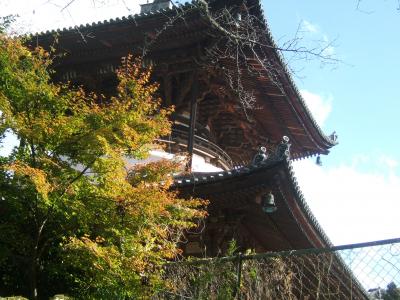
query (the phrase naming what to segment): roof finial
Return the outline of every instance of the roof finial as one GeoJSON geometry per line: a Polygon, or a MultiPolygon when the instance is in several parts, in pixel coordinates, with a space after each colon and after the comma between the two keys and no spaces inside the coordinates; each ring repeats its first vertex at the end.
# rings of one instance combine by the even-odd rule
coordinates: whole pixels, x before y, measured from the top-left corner
{"type": "Polygon", "coordinates": [[[150,4],[148,0],[146,4],[141,4],[141,13],[145,13],[154,12],[161,10],[172,8],[172,4],[171,0],[155,0],[151,3],[150,4]]]}
{"type": "Polygon", "coordinates": [[[329,137],[332,141],[336,142],[338,137],[336,133],[336,131],[332,131],[334,132],[330,135],[329,136],[329,137]]]}

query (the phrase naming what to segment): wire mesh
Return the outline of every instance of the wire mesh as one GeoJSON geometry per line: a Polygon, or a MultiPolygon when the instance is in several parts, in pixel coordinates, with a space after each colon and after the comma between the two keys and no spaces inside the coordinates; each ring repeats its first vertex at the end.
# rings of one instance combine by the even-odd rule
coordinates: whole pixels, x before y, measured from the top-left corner
{"type": "Polygon", "coordinates": [[[239,255],[215,259],[186,261],[167,265],[165,272],[165,289],[156,295],[154,299],[270,299],[278,300],[317,299],[367,299],[400,300],[400,239],[382,241],[320,249],[314,249],[247,255],[239,255]]]}

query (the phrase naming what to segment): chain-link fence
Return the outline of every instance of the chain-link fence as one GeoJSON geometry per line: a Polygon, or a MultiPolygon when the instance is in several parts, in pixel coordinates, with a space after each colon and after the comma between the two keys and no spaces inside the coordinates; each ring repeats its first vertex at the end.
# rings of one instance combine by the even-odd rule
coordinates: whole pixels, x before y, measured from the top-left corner
{"type": "Polygon", "coordinates": [[[286,299],[371,299],[400,300],[400,239],[395,239],[321,249],[311,249],[272,253],[241,255],[211,259],[196,260],[170,264],[165,268],[165,279],[167,288],[155,296],[154,299],[286,299]]]}

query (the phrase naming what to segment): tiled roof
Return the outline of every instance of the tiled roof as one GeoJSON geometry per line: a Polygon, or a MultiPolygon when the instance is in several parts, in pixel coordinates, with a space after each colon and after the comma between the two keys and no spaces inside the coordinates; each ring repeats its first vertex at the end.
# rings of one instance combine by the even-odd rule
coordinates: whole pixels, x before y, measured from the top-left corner
{"type": "MultiPolygon", "coordinates": [[[[295,114],[301,114],[301,119],[305,118],[303,126],[305,133],[310,136],[314,143],[316,143],[321,151],[314,149],[310,151],[303,150],[304,154],[300,155],[294,152],[294,158],[300,158],[322,153],[328,153],[327,149],[337,144],[337,140],[325,135],[321,128],[312,115],[300,92],[295,84],[290,72],[287,67],[281,52],[276,49],[273,53],[283,71],[280,74],[285,93],[285,98],[287,103],[295,114]]],[[[179,5],[155,11],[125,16],[120,18],[111,19],[89,24],[37,33],[35,36],[44,37],[56,34],[62,35],[79,31],[91,30],[111,25],[120,25],[139,22],[152,19],[156,20],[161,17],[172,15],[178,11],[186,11],[195,8],[196,0],[179,5]]],[[[249,0],[252,10],[260,19],[264,21],[265,27],[266,37],[273,48],[278,48],[273,38],[265,18],[264,13],[259,0],[249,0]]],[[[211,2],[219,2],[224,0],[211,0],[211,2]]]]}
{"type": "Polygon", "coordinates": [[[251,165],[231,170],[218,172],[196,173],[187,174],[182,176],[176,176],[174,179],[174,187],[178,189],[191,186],[192,185],[203,185],[203,189],[206,185],[210,185],[214,183],[222,183],[226,180],[232,178],[251,175],[252,173],[266,171],[280,164],[289,176],[289,184],[293,187],[294,197],[301,208],[302,211],[306,217],[313,226],[328,248],[333,245],[310,209],[301,190],[294,172],[289,150],[290,144],[286,143],[281,143],[281,147],[282,147],[278,153],[274,155],[270,155],[267,159],[255,165],[251,165]]]}

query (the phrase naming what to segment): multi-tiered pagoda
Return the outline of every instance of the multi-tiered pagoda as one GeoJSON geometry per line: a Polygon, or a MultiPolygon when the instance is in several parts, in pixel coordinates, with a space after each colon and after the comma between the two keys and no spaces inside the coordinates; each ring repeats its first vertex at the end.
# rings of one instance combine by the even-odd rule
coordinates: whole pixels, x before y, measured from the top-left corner
{"type": "Polygon", "coordinates": [[[215,255],[223,253],[231,239],[236,239],[242,249],[254,249],[258,252],[330,246],[329,240],[310,211],[298,186],[291,165],[292,160],[328,153],[330,148],[336,144],[335,137],[325,135],[315,121],[290,76],[269,32],[258,0],[216,0],[207,2],[207,17],[202,10],[203,0],[176,7],[168,1],[157,1],[143,5],[141,14],[39,34],[31,40],[45,47],[55,46],[64,55],[55,62],[57,80],[81,84],[87,89],[105,94],[112,94],[116,85],[115,69],[119,66],[122,57],[130,54],[144,56],[143,62],[153,67],[154,80],[160,83],[159,92],[165,106],[175,105],[172,134],[161,139],[166,145],[166,151],[172,153],[187,151],[193,160],[184,175],[176,176],[174,187],[186,197],[200,197],[210,200],[209,216],[201,233],[188,235],[188,242],[182,245],[185,255],[215,255]],[[210,19],[222,11],[228,12],[240,23],[243,19],[240,14],[247,14],[260,21],[258,31],[263,33],[257,52],[264,57],[255,59],[249,51],[247,64],[252,70],[236,70],[241,82],[240,89],[252,97],[252,108],[243,107],[241,95],[230,83],[226,73],[239,65],[228,58],[217,60],[209,56],[211,47],[223,49],[223,34],[215,29],[210,19]],[[194,167],[194,159],[201,160],[210,172],[194,167]],[[259,61],[267,61],[273,66],[273,70],[265,68],[259,61]]]}

